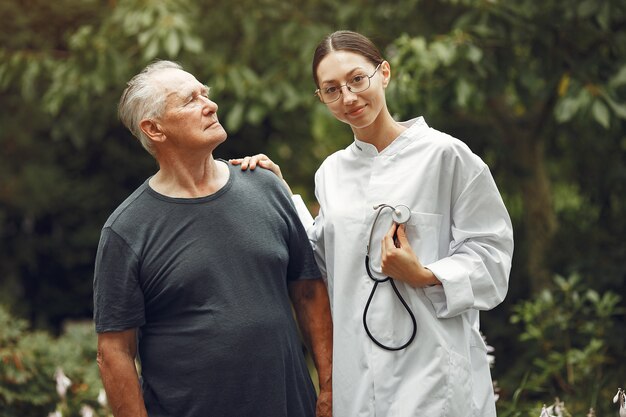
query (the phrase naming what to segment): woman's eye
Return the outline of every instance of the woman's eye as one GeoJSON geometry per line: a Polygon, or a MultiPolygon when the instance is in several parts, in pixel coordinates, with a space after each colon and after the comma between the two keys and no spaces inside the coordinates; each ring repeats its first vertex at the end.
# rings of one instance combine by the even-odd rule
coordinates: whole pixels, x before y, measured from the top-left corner
{"type": "Polygon", "coordinates": [[[363,81],[365,77],[364,75],[356,75],[352,80],[353,83],[359,83],[363,81]]]}
{"type": "Polygon", "coordinates": [[[334,86],[330,87],[325,88],[324,92],[327,94],[331,94],[336,92],[338,88],[334,86]]]}

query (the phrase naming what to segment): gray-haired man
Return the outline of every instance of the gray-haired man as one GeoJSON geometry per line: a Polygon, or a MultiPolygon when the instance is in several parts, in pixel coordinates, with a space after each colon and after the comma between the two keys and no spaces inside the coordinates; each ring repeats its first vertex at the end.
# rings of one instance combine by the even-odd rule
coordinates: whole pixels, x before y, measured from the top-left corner
{"type": "Polygon", "coordinates": [[[303,228],[286,191],[272,173],[262,170],[244,172],[212,157],[212,152],[228,137],[217,117],[218,105],[209,99],[207,88],[177,64],[161,60],[147,67],[130,81],[120,100],[119,113],[123,122],[157,160],[159,169],[119,206],[104,224],[96,259],[94,282],[94,315],[98,337],[98,362],[104,386],[115,416],[158,416],[181,417],[228,416],[307,417],[316,415],[316,396],[304,361],[290,302],[291,298],[304,338],[311,350],[320,378],[320,395],[317,401],[317,416],[331,415],[332,328],[327,294],[303,228]],[[137,354],[141,362],[141,383],[133,363],[137,354]]]}

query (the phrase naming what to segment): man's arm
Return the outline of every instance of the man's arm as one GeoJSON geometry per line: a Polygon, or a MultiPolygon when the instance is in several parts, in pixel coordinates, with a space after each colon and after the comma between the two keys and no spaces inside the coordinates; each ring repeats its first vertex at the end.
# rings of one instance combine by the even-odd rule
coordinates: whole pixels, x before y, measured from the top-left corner
{"type": "Polygon", "coordinates": [[[147,417],[147,413],[143,399],[134,360],[136,355],[137,347],[137,329],[132,329],[123,331],[98,333],[97,361],[109,404],[115,417],[147,417]]]}
{"type": "Polygon", "coordinates": [[[318,373],[320,392],[317,405],[317,417],[332,416],[332,322],[329,301],[326,287],[322,279],[293,281],[289,283],[289,291],[303,338],[312,355],[318,373]]]}

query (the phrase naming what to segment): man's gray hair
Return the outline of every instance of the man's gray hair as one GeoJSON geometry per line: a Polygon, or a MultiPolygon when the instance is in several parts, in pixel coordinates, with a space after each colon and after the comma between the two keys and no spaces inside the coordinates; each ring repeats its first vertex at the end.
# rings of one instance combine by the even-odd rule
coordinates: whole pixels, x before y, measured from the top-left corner
{"type": "Polygon", "coordinates": [[[157,73],[169,69],[183,69],[181,65],[173,61],[160,60],[150,64],[128,82],[126,88],[122,94],[118,108],[118,116],[122,122],[140,142],[147,151],[154,156],[154,151],[151,141],[140,128],[140,122],[145,119],[149,119],[161,116],[165,110],[166,102],[166,96],[163,91],[162,86],[154,82],[153,76],[157,73]]]}

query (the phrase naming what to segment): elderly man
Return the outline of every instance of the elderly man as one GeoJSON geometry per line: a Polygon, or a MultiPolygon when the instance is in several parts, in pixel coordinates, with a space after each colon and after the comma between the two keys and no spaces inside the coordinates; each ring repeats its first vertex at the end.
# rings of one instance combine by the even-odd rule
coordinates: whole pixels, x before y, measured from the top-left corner
{"type": "Polygon", "coordinates": [[[214,149],[228,137],[217,117],[218,105],[209,99],[208,88],[174,62],[162,61],[151,64],[129,82],[118,107],[121,120],[158,162],[159,169],[119,206],[104,224],[96,259],[94,281],[94,315],[98,340],[98,365],[114,416],[187,417],[221,416],[290,417],[328,416],[331,408],[332,328],[327,294],[306,235],[286,190],[270,171],[243,172],[212,156],[214,149]],[[292,303],[304,339],[310,349],[318,371],[320,390],[318,400],[309,376],[291,307],[292,303]],[[135,363],[137,352],[141,367],[141,379],[137,374],[135,363]]]}

